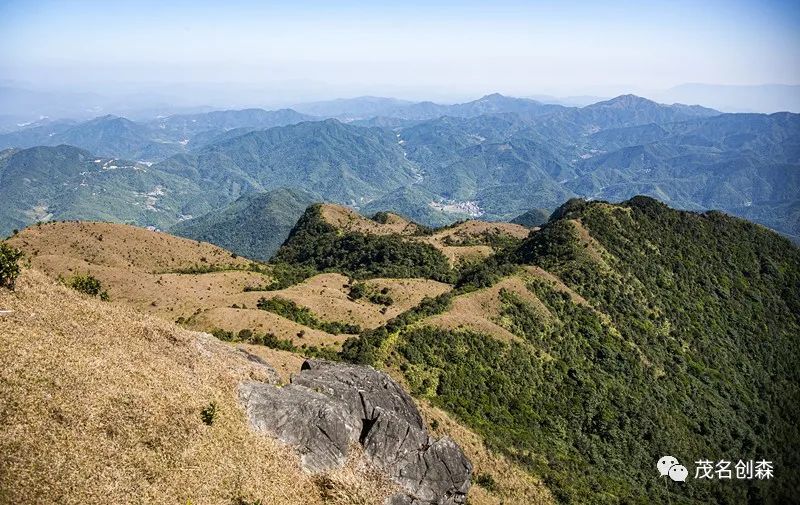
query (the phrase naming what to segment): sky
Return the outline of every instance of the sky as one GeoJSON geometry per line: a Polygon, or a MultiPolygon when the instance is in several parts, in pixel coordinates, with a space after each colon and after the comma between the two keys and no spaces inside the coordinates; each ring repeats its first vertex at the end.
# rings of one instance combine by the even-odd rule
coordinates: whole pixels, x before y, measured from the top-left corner
{"type": "Polygon", "coordinates": [[[490,2],[397,0],[393,2],[321,1],[296,0],[289,2],[253,1],[74,1],[0,0],[0,82],[44,89],[54,88],[110,93],[160,92],[171,97],[184,91],[183,99],[208,100],[215,96],[248,97],[268,94],[273,102],[370,94],[416,99],[457,99],[493,92],[522,96],[544,94],[609,96],[623,92],[666,89],[684,83],[751,85],[769,83],[800,84],[800,1],[618,1],[596,2],[495,0],[490,2]]]}

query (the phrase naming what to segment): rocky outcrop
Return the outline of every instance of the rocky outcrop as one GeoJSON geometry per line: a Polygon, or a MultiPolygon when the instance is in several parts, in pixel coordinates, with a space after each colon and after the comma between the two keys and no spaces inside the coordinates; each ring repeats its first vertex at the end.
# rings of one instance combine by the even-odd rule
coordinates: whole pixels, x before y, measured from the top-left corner
{"type": "Polygon", "coordinates": [[[284,387],[252,382],[240,386],[240,396],[253,426],[295,447],[301,455],[301,461],[308,471],[319,472],[342,466],[346,461],[351,445],[360,444],[367,458],[396,482],[403,491],[392,498],[392,505],[453,504],[464,503],[469,486],[472,466],[456,443],[446,437],[436,440],[431,438],[411,397],[387,375],[372,368],[317,360],[308,360],[303,365],[300,373],[293,376],[290,385],[284,387]]]}

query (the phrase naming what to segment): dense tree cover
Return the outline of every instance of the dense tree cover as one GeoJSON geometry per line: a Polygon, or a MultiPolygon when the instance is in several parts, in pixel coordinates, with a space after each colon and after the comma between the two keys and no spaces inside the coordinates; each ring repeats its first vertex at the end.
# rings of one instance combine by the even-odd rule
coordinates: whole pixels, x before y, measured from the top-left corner
{"type": "Polygon", "coordinates": [[[338,271],[356,278],[377,277],[422,277],[447,282],[452,282],[454,275],[445,256],[429,244],[409,241],[398,235],[374,235],[356,232],[342,232],[326,222],[321,217],[319,204],[308,208],[273,259],[278,263],[287,263],[292,265],[313,267],[316,271],[338,271]]]}
{"type": "MultiPolygon", "coordinates": [[[[637,194],[649,194],[680,208],[695,210],[717,208],[769,226],[800,241],[800,174],[797,155],[800,144],[800,115],[788,113],[764,114],[723,114],[697,106],[663,105],[635,96],[624,96],[582,108],[561,107],[492,95],[470,104],[413,106],[433,107],[425,121],[390,121],[377,129],[382,120],[343,124],[334,120],[318,121],[290,110],[276,111],[247,110],[176,116],[143,123],[107,116],[78,124],[68,121],[53,121],[0,136],[0,156],[0,235],[42,219],[109,220],[165,229],[186,219],[212,213],[205,222],[229,219],[219,211],[243,195],[286,187],[314,192],[320,200],[358,206],[364,213],[391,210],[433,227],[470,217],[492,220],[522,219],[528,226],[544,219],[540,210],[529,212],[531,207],[551,209],[574,195],[619,201],[637,194]],[[147,166],[108,158],[161,161],[147,166]],[[470,113],[454,118],[452,110],[470,113]],[[34,174],[38,184],[26,184],[34,174]]],[[[241,239],[243,256],[258,237],[249,234],[205,229],[200,231],[226,241],[226,248],[241,239]]]]}
{"type": "Polygon", "coordinates": [[[496,266],[518,263],[536,264],[555,274],[589,303],[584,304],[546,281],[533,281],[528,285],[547,311],[508,292],[501,292],[502,312],[498,322],[521,339],[507,343],[468,331],[445,331],[414,324],[376,329],[345,345],[344,358],[399,366],[417,395],[425,395],[479,432],[491,446],[506,452],[545,479],[559,501],[566,503],[792,503],[800,493],[800,429],[796,421],[800,413],[800,249],[765,228],[717,213],[697,214],[675,211],[649,198],[635,198],[618,206],[597,202],[572,201],[557,211],[550,222],[504,261],[494,260],[496,266]],[[773,480],[705,481],[692,479],[696,460],[771,460],[777,468],[773,480]],[[664,454],[674,455],[690,469],[690,478],[684,486],[658,478],[654,463],[664,454]]]}
{"type": "Polygon", "coordinates": [[[264,193],[253,193],[242,196],[230,205],[196,218],[182,221],[171,227],[169,231],[175,235],[211,243],[232,251],[241,256],[267,262],[286,239],[297,221],[308,206],[319,199],[304,191],[282,188],[264,193]]]}
{"type": "Polygon", "coordinates": [[[257,303],[257,308],[272,312],[293,321],[308,327],[321,330],[333,334],[356,334],[362,330],[358,325],[350,323],[331,321],[325,321],[318,319],[310,309],[297,305],[294,301],[277,296],[270,298],[261,298],[257,303]]]}
{"type": "Polygon", "coordinates": [[[359,364],[380,365],[384,357],[385,345],[391,335],[397,335],[413,323],[425,318],[442,312],[447,309],[455,293],[451,291],[432,298],[427,296],[416,306],[391,319],[383,326],[363,332],[356,337],[350,337],[344,342],[340,355],[344,360],[359,364]]]}

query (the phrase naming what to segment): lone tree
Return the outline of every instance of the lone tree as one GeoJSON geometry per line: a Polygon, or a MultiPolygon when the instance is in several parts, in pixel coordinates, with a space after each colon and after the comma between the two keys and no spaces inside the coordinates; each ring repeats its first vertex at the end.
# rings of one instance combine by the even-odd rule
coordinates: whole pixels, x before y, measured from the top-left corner
{"type": "Polygon", "coordinates": [[[0,287],[14,290],[15,282],[20,272],[19,260],[22,256],[22,252],[4,243],[0,243],[0,287]]]}

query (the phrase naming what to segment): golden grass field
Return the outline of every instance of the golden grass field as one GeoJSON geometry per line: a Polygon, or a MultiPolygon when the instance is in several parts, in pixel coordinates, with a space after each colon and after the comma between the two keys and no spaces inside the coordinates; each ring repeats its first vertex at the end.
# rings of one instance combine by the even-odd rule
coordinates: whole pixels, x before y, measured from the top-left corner
{"type": "Polygon", "coordinates": [[[501,309],[500,291],[504,290],[514,293],[520,298],[535,307],[544,319],[552,317],[548,309],[532,292],[527,289],[525,280],[527,273],[504,278],[489,288],[481,289],[455,297],[449,309],[440,314],[424,319],[420,324],[428,325],[444,329],[465,329],[486,334],[504,341],[518,340],[518,337],[502,326],[501,309]]]}
{"type": "MultiPolygon", "coordinates": [[[[389,307],[349,298],[351,279],[336,273],[319,274],[281,291],[244,291],[245,287],[268,284],[270,275],[239,269],[200,273],[176,273],[189,267],[246,268],[250,262],[215,246],[129,226],[100,223],[54,223],[24,230],[8,242],[24,251],[30,268],[25,268],[15,294],[0,289],[0,308],[14,311],[0,320],[0,385],[5,393],[0,400],[0,452],[10,455],[0,464],[0,503],[235,503],[236,499],[261,500],[262,505],[303,503],[362,504],[380,503],[392,486],[356,458],[345,468],[324,476],[310,476],[301,471],[294,452],[250,430],[234,394],[239,380],[264,378],[267,373],[238,350],[258,356],[271,364],[285,383],[305,359],[297,354],[256,345],[224,343],[196,330],[253,330],[292,340],[293,344],[338,347],[348,335],[330,335],[256,308],[259,298],[281,296],[309,309],[321,320],[352,322],[373,329],[422,301],[453,289],[451,285],[424,279],[371,279],[364,282],[377,290],[386,289],[395,302],[389,307]],[[79,273],[98,277],[110,294],[110,303],[84,297],[55,281],[79,273]],[[202,423],[199,412],[213,401],[219,408],[219,419],[210,427],[202,423]],[[173,323],[179,316],[187,320],[182,329],[173,323]]],[[[474,505],[554,502],[544,486],[513,463],[483,446],[480,437],[423,400],[420,408],[437,433],[455,438],[475,464],[476,472],[493,476],[496,490],[473,486],[468,499],[474,505]]],[[[518,339],[501,325],[499,290],[508,289],[540,309],[543,317],[550,317],[545,307],[524,285],[534,275],[579,298],[551,274],[534,266],[489,288],[457,296],[448,312],[419,322],[447,328],[469,328],[503,340],[518,339]]],[[[487,231],[522,236],[530,231],[514,225],[468,221],[433,235],[408,237],[431,242],[455,262],[470,255],[466,251],[488,246],[447,246],[445,240],[461,240],[487,231]]],[[[347,211],[334,214],[339,223],[371,232],[383,226],[381,233],[415,233],[409,222],[391,214],[386,226],[347,211]]]]}
{"type": "Polygon", "coordinates": [[[387,308],[364,300],[349,300],[349,279],[339,274],[320,274],[287,289],[276,291],[244,291],[246,287],[268,284],[269,275],[243,270],[232,270],[203,273],[174,273],[193,266],[223,267],[227,266],[246,267],[250,262],[241,258],[233,258],[230,252],[212,245],[125,225],[102,223],[73,223],[67,222],[28,228],[9,240],[9,244],[24,251],[32,266],[55,278],[67,278],[78,273],[92,275],[100,280],[113,301],[172,321],[183,318],[190,329],[209,331],[217,328],[235,332],[245,329],[263,333],[270,332],[297,345],[339,346],[347,336],[330,334],[304,326],[256,307],[260,298],[280,296],[308,308],[323,320],[353,322],[365,328],[374,328],[416,305],[426,296],[435,296],[451,289],[447,284],[425,279],[373,279],[365,282],[378,289],[387,288],[395,303],[387,308]]]}
{"type": "Polygon", "coordinates": [[[0,308],[13,312],[0,317],[0,480],[0,502],[11,504],[88,504],[123,503],[230,504],[242,500],[277,505],[338,503],[380,504],[392,490],[387,480],[369,471],[355,457],[349,466],[325,476],[313,476],[301,471],[296,453],[251,429],[235,396],[239,381],[266,379],[267,371],[232,346],[125,307],[85,297],[58,284],[35,270],[25,269],[14,293],[0,288],[0,308]],[[214,402],[218,415],[210,426],[203,423],[200,412],[214,402]]]}

